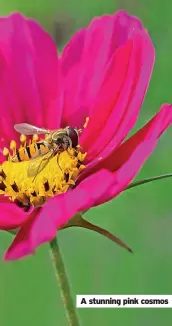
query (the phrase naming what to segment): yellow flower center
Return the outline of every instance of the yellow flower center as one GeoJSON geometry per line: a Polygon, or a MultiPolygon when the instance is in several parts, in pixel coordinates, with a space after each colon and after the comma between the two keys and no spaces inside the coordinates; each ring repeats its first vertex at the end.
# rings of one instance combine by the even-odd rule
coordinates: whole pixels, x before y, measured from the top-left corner
{"type": "Polygon", "coordinates": [[[26,151],[26,147],[33,145],[38,139],[38,137],[34,135],[32,141],[27,143],[25,135],[21,135],[20,139],[21,143],[19,150],[16,148],[16,144],[12,139],[10,146],[12,153],[5,147],[3,153],[6,159],[0,166],[0,194],[8,196],[11,201],[16,202],[18,206],[22,207],[27,211],[31,205],[38,207],[43,205],[47,199],[54,196],[66,192],[71,187],[75,185],[75,181],[81,170],[85,168],[85,167],[82,163],[87,153],[82,153],[79,145],[75,148],[69,148],[66,150],[53,156],[50,152],[42,156],[33,159],[23,160],[19,162],[13,162],[13,159],[17,152],[26,151]]]}

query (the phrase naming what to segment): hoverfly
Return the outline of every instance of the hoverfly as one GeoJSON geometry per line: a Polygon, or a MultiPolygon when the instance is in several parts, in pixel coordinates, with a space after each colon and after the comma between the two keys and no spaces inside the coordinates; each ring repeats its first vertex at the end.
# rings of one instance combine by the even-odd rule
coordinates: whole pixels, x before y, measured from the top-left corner
{"type": "Polygon", "coordinates": [[[28,176],[35,176],[40,172],[41,172],[46,165],[52,157],[59,153],[59,154],[69,148],[77,148],[79,140],[79,134],[83,131],[80,129],[75,129],[69,126],[63,129],[59,129],[52,131],[48,130],[44,128],[40,128],[26,123],[22,123],[20,124],[15,124],[14,129],[21,134],[28,135],[42,134],[46,135],[44,139],[30,144],[23,148],[16,150],[16,154],[12,158],[12,162],[16,162],[27,161],[31,160],[31,163],[28,168],[28,176]],[[36,160],[34,160],[42,155],[43,158],[41,162],[36,160]]]}

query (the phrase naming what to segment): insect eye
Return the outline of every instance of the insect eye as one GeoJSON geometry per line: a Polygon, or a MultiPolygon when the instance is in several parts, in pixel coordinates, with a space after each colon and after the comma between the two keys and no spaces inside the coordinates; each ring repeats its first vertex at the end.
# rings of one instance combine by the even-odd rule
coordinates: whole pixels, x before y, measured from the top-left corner
{"type": "Polygon", "coordinates": [[[68,135],[70,138],[72,142],[72,147],[76,147],[78,144],[78,136],[77,131],[73,128],[69,126],[68,129],[68,135]]]}
{"type": "Polygon", "coordinates": [[[69,137],[72,137],[75,133],[76,135],[76,132],[73,128],[69,126],[68,128],[67,126],[67,130],[69,137]]]}

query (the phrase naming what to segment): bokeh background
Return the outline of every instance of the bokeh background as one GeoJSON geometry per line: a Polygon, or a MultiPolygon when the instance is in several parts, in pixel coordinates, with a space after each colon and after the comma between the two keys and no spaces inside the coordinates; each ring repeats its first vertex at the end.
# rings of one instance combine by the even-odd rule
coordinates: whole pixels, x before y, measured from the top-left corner
{"type": "MultiPolygon", "coordinates": [[[[71,283],[73,296],[84,293],[91,294],[172,294],[172,202],[171,198],[172,179],[160,181],[127,191],[114,200],[85,214],[88,219],[119,236],[133,248],[134,254],[132,255],[108,240],[90,231],[79,229],[68,229],[59,233],[59,240],[71,283]]],[[[60,50],[72,34],[81,26],[86,26],[94,16],[106,13],[112,13],[119,9],[125,9],[130,13],[140,17],[149,31],[156,49],[156,62],[151,82],[136,129],[148,120],[159,108],[163,102],[172,102],[172,66],[171,62],[172,54],[172,22],[171,15],[172,5],[170,0],[153,2],[148,0],[105,0],[85,1],[71,0],[28,1],[16,0],[0,1],[0,14],[4,15],[17,10],[27,15],[35,18],[51,33],[60,50]]],[[[11,263],[0,263],[0,326],[32,326],[67,326],[64,311],[50,258],[49,248],[47,244],[38,250],[35,256],[11,263]]],[[[142,326],[147,325],[166,326],[171,325],[172,309],[79,309],[79,315],[83,326],[98,324],[99,326],[118,325],[142,326]]],[[[172,131],[168,130],[160,140],[157,148],[140,173],[137,179],[172,171],[172,131]]],[[[0,253],[1,257],[12,240],[12,235],[0,231],[0,253]]]]}

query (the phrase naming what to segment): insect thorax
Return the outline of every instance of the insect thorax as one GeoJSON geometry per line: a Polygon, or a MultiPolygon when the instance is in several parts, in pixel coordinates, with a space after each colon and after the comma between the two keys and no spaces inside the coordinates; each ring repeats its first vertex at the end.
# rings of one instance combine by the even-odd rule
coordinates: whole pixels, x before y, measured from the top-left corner
{"type": "Polygon", "coordinates": [[[55,147],[61,151],[65,150],[69,147],[71,147],[71,140],[70,138],[64,130],[63,131],[59,131],[55,132],[52,134],[51,135],[51,142],[53,145],[53,147],[55,147]]]}

